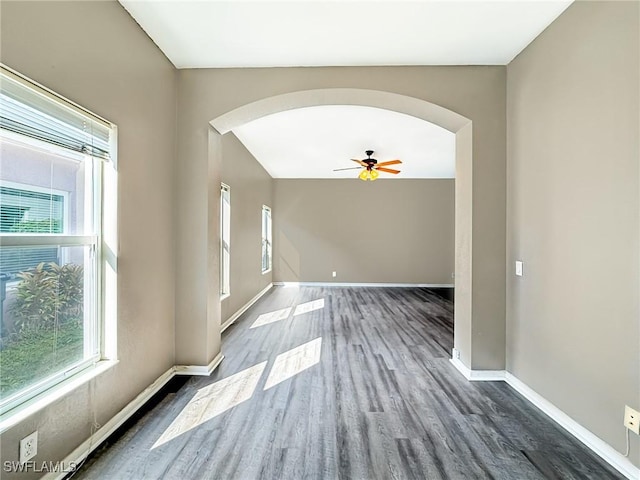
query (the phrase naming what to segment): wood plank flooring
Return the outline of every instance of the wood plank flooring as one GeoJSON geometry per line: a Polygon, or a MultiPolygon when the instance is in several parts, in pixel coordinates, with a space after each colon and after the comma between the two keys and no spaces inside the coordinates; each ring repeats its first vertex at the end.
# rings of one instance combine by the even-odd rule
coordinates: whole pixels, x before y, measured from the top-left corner
{"type": "Polygon", "coordinates": [[[623,478],[503,382],[467,382],[449,361],[453,337],[453,303],[424,288],[275,287],[223,334],[224,361],[211,377],[192,377],[174,394],[169,394],[113,443],[96,451],[74,478],[86,479],[367,479],[599,479],[623,478]]]}

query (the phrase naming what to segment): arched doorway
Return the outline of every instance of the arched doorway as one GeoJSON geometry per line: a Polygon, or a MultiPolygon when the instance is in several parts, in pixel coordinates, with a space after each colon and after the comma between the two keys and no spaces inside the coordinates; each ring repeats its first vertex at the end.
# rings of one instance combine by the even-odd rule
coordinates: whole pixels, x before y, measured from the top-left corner
{"type": "MultiPolygon", "coordinates": [[[[211,126],[209,146],[209,158],[211,163],[222,156],[220,137],[233,129],[264,116],[288,110],[321,105],[350,105],[374,107],[414,116],[442,127],[456,135],[455,238],[455,312],[454,345],[463,364],[470,368],[471,364],[473,306],[472,289],[473,282],[472,273],[472,190],[473,186],[472,141],[472,123],[469,119],[450,110],[424,100],[388,92],[375,90],[340,88],[331,88],[300,91],[268,97],[245,105],[228,112],[210,121],[211,126]]],[[[217,263],[208,266],[212,274],[217,271],[217,263]]],[[[210,223],[209,230],[215,230],[218,226],[215,221],[210,223]]],[[[214,192],[210,192],[212,200],[218,196],[217,186],[214,192]]],[[[218,238],[217,233],[212,231],[209,238],[218,238]]]]}

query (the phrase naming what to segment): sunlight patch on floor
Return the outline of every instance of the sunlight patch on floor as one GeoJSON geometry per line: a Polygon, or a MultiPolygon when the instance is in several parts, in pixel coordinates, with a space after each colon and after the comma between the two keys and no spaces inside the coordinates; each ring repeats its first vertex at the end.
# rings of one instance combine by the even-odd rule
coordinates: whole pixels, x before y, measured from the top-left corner
{"type": "Polygon", "coordinates": [[[266,361],[249,368],[202,388],[184,408],[153,446],[153,449],[167,442],[192,429],[251,398],[267,364],[266,361]]]}
{"type": "Polygon", "coordinates": [[[324,308],[325,304],[324,298],[316,300],[309,302],[303,303],[298,305],[295,310],[293,316],[295,316],[324,308]]]}
{"type": "Polygon", "coordinates": [[[249,327],[250,329],[262,326],[284,320],[288,318],[292,308],[291,307],[271,312],[265,313],[259,316],[253,324],[249,327]]]}
{"type": "Polygon", "coordinates": [[[264,389],[264,391],[288,379],[318,363],[320,359],[322,339],[322,336],[318,338],[294,348],[277,356],[267,379],[264,389]]]}

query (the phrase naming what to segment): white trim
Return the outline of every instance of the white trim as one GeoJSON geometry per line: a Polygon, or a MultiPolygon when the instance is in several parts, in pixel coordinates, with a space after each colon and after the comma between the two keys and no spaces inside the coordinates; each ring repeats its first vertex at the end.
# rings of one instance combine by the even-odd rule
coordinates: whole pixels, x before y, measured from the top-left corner
{"type": "Polygon", "coordinates": [[[36,234],[14,233],[3,233],[0,238],[0,245],[8,247],[37,246],[74,246],[93,245],[97,244],[98,236],[92,235],[36,234]]]}
{"type": "Polygon", "coordinates": [[[469,381],[504,381],[506,373],[504,370],[471,370],[458,358],[453,358],[449,360],[459,372],[469,381]]]}
{"type": "MultiPolygon", "coordinates": [[[[220,352],[207,367],[193,366],[184,367],[178,366],[172,367],[164,373],[89,438],[68,455],[61,463],[63,465],[79,464],[93,451],[98,447],[124,423],[134,414],[176,375],[202,375],[205,370],[208,376],[220,363],[224,357],[220,352]]],[[[51,472],[44,476],[42,480],[61,480],[69,474],[68,470],[60,472],[51,472]]],[[[103,362],[109,366],[118,362],[103,362]]]]}
{"type": "Polygon", "coordinates": [[[25,147],[41,151],[47,154],[53,155],[72,161],[81,162],[85,160],[86,153],[73,151],[47,142],[6,130],[0,128],[0,138],[2,138],[3,142],[9,142],[20,147],[25,147]]]}
{"type": "Polygon", "coordinates": [[[209,122],[217,132],[222,135],[253,120],[272,114],[295,108],[300,108],[321,105],[358,105],[386,109],[410,115],[428,121],[455,133],[467,125],[471,124],[471,120],[453,111],[436,104],[417,98],[389,92],[376,90],[349,88],[327,88],[296,91],[264,98],[237,108],[217,117],[209,122]]]}
{"type": "Polygon", "coordinates": [[[334,287],[413,287],[436,288],[454,288],[454,284],[441,284],[411,283],[366,283],[322,282],[273,282],[273,286],[297,287],[295,286],[311,286],[334,287]]]}
{"type": "Polygon", "coordinates": [[[636,467],[630,460],[604,441],[591,432],[509,372],[501,370],[491,371],[471,370],[462,363],[459,358],[455,358],[455,350],[453,359],[449,359],[455,368],[469,381],[504,381],[512,388],[518,392],[527,400],[549,417],[587,447],[630,480],[636,480],[640,478],[640,468],[636,467]]]}
{"type": "Polygon", "coordinates": [[[450,361],[453,365],[465,378],[465,379],[470,380],[471,378],[471,369],[470,369],[463,364],[459,358],[454,357],[450,359],[450,361]]]}
{"type": "Polygon", "coordinates": [[[35,81],[25,76],[4,64],[0,62],[0,72],[25,87],[32,90],[45,97],[78,114],[98,123],[107,128],[112,128],[111,122],[68,99],[35,81]]]}
{"type": "Polygon", "coordinates": [[[224,357],[222,353],[219,353],[207,366],[195,365],[178,365],[174,366],[176,375],[209,376],[222,361],[224,357]]]}
{"type": "MultiPolygon", "coordinates": [[[[68,191],[24,183],[5,180],[0,180],[0,186],[20,190],[24,190],[30,192],[45,194],[52,194],[64,197],[65,202],[68,199],[69,193],[68,191]]],[[[75,163],[80,163],[84,160],[85,154],[77,154],[82,156],[82,161],[75,158],[71,159],[77,162],[75,163]]],[[[0,137],[4,136],[5,130],[0,130],[0,137]]],[[[74,153],[78,153],[69,150],[65,150],[74,153]]],[[[27,143],[26,147],[31,147],[27,143]]]]}
{"type": "MultiPolygon", "coordinates": [[[[49,195],[50,194],[62,197],[63,201],[62,202],[62,227],[63,235],[66,235],[69,230],[70,217],[69,198],[69,191],[62,190],[33,185],[17,182],[0,180],[0,187],[10,188],[12,189],[49,195]]],[[[79,160],[76,158],[65,158],[65,160],[69,160],[75,162],[76,164],[81,163],[84,159],[85,155],[81,154],[83,159],[79,160]]],[[[24,147],[28,148],[32,146],[25,142],[24,147]]],[[[6,130],[1,130],[0,136],[1,138],[6,130]]],[[[94,175],[91,176],[93,180],[94,175]]]]}
{"type": "Polygon", "coordinates": [[[636,480],[640,477],[640,468],[633,465],[631,461],[606,442],[602,440],[532,389],[512,374],[506,371],[505,380],[510,386],[538,408],[604,460],[629,479],[636,480]]]}
{"type": "Polygon", "coordinates": [[[269,283],[265,288],[250,300],[221,325],[221,332],[223,332],[230,326],[247,310],[255,303],[274,286],[274,283],[269,283]]]}
{"type": "MultiPolygon", "coordinates": [[[[66,466],[73,463],[79,465],[84,459],[113,433],[118,428],[137,411],[171,379],[176,375],[174,366],[163,374],[121,410],[89,438],[68,455],[60,464],[66,466]]],[[[41,478],[44,480],[61,480],[70,473],[68,471],[64,472],[51,472],[41,478]]]]}
{"type": "Polygon", "coordinates": [[[60,399],[88,381],[109,369],[118,363],[118,361],[110,360],[106,360],[97,362],[92,366],[53,386],[13,409],[6,412],[0,418],[0,434],[4,432],[60,399]]]}
{"type": "Polygon", "coordinates": [[[231,294],[230,283],[230,245],[231,241],[230,237],[231,225],[231,207],[230,186],[221,182],[220,198],[219,224],[220,240],[219,265],[219,276],[220,296],[221,300],[225,299],[231,294]],[[225,213],[225,196],[227,200],[229,221],[229,228],[225,229],[226,218],[225,213]],[[228,258],[225,263],[225,250],[228,258]],[[225,282],[225,277],[229,278],[225,282]]]}
{"type": "Polygon", "coordinates": [[[261,211],[261,238],[262,236],[261,249],[266,243],[266,254],[268,261],[268,265],[266,269],[262,270],[262,274],[269,273],[272,269],[272,222],[272,211],[270,207],[263,204],[261,211]]]}

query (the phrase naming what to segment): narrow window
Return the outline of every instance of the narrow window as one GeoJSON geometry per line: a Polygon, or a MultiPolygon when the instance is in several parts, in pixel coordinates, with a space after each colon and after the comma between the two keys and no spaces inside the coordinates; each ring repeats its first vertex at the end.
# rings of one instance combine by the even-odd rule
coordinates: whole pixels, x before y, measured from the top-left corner
{"type": "Polygon", "coordinates": [[[0,379],[0,413],[8,412],[103,358],[103,327],[101,277],[103,171],[112,161],[114,126],[8,69],[0,67],[0,379]]]}
{"type": "Polygon", "coordinates": [[[272,232],[271,209],[267,206],[263,205],[262,210],[262,273],[265,273],[271,270],[272,266],[272,232]]]}
{"type": "Polygon", "coordinates": [[[220,203],[221,207],[220,214],[221,245],[220,264],[220,294],[222,298],[230,295],[230,227],[231,223],[230,204],[230,187],[222,183],[221,188],[221,199],[220,203]]]}

